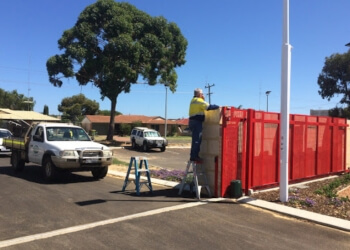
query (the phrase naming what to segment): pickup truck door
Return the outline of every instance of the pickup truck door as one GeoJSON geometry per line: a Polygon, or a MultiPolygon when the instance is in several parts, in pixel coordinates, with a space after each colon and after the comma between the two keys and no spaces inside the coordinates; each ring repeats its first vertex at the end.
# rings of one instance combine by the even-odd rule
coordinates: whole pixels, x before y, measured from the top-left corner
{"type": "Polygon", "coordinates": [[[28,155],[29,161],[38,164],[42,165],[42,158],[45,150],[44,147],[44,128],[41,126],[37,126],[34,132],[34,133],[31,134],[32,137],[29,143],[28,151],[28,155]]]}

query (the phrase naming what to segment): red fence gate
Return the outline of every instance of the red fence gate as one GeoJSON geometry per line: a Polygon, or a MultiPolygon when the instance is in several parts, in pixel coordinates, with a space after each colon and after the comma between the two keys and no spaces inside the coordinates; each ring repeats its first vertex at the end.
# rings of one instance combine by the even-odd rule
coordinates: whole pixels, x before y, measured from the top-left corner
{"type": "MultiPolygon", "coordinates": [[[[223,111],[222,136],[221,175],[221,196],[229,196],[229,191],[231,180],[241,180],[243,190],[247,193],[249,189],[257,189],[269,186],[277,186],[279,182],[280,150],[279,151],[280,126],[280,114],[257,111],[251,109],[243,110],[225,107],[223,111]]],[[[341,118],[323,117],[300,115],[290,115],[289,144],[289,182],[296,182],[303,179],[317,177],[345,171],[346,161],[346,119],[341,118]]]]}

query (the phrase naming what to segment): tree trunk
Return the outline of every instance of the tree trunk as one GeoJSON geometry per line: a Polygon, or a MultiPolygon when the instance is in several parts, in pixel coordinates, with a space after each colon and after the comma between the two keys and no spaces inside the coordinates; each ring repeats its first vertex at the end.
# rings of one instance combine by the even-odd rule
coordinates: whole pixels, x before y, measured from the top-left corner
{"type": "Polygon", "coordinates": [[[115,120],[115,112],[117,100],[117,98],[113,98],[115,99],[111,100],[111,109],[110,120],[108,132],[106,140],[112,141],[113,139],[114,134],[115,120]]]}

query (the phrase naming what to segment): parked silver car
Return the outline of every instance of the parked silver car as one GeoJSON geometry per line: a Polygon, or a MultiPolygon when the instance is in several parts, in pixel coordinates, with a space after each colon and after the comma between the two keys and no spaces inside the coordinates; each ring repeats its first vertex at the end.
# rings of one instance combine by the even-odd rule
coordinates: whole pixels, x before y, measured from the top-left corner
{"type": "Polygon", "coordinates": [[[12,137],[12,133],[8,130],[6,129],[0,128],[0,154],[9,154],[11,153],[11,149],[7,148],[1,144],[3,144],[3,138],[8,138],[12,137]]]}

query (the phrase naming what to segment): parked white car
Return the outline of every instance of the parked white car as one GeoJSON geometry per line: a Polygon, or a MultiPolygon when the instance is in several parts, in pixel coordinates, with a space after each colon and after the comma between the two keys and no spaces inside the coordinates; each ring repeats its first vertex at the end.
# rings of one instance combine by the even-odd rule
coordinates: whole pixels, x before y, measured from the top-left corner
{"type": "Polygon", "coordinates": [[[132,130],[130,138],[133,150],[134,149],[138,148],[136,147],[141,147],[143,151],[147,151],[152,148],[160,148],[161,151],[164,152],[168,143],[166,139],[162,137],[161,136],[158,131],[144,127],[136,127],[132,130]]]}
{"type": "Polygon", "coordinates": [[[8,138],[12,137],[12,133],[9,130],[0,128],[0,154],[9,154],[11,153],[11,149],[4,146],[3,145],[3,138],[8,138]]]}

